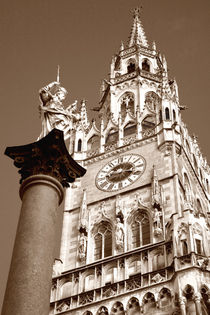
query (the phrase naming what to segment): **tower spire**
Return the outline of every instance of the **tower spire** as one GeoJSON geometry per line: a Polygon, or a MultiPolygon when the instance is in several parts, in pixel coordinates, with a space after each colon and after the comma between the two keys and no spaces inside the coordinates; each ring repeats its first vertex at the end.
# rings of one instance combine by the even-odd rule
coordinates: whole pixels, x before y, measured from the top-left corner
{"type": "Polygon", "coordinates": [[[133,23],[129,39],[128,47],[130,47],[136,44],[138,45],[142,45],[143,46],[148,47],[148,42],[143,28],[142,24],[140,20],[140,8],[136,8],[132,10],[133,18],[133,23]]]}

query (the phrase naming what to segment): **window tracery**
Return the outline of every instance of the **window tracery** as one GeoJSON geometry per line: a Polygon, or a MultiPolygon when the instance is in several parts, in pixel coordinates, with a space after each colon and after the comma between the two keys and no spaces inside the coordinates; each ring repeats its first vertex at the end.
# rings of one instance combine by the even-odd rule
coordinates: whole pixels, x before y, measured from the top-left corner
{"type": "Polygon", "coordinates": [[[108,145],[113,144],[117,142],[119,137],[118,135],[118,131],[116,131],[116,130],[112,128],[109,132],[106,138],[105,144],[108,145]]]}
{"type": "Polygon", "coordinates": [[[159,97],[155,92],[151,91],[147,93],[146,92],[145,99],[145,104],[151,111],[155,111],[160,102],[160,98],[159,97]]]}
{"type": "Polygon", "coordinates": [[[128,111],[129,112],[133,115],[134,115],[134,94],[130,92],[125,92],[121,97],[119,101],[120,103],[120,109],[122,120],[123,122],[125,118],[125,117],[128,111]]]}
{"type": "Polygon", "coordinates": [[[101,222],[98,227],[96,233],[94,237],[94,259],[96,260],[104,258],[112,255],[112,232],[111,225],[107,222],[101,222]]]}
{"type": "Polygon", "coordinates": [[[150,243],[150,223],[148,215],[145,211],[138,210],[135,214],[132,221],[131,226],[131,246],[132,248],[136,248],[150,243]]]}
{"type": "Polygon", "coordinates": [[[93,150],[93,151],[98,149],[100,146],[100,140],[99,136],[95,135],[94,135],[88,140],[87,145],[87,151],[93,150]]]}

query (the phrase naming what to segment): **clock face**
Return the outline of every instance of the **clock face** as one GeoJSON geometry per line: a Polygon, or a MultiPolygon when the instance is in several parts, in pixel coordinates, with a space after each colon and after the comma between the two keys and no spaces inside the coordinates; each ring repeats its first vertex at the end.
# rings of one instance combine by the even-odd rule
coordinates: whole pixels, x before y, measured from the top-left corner
{"type": "Polygon", "coordinates": [[[107,191],[116,191],[124,188],[136,181],[142,174],[144,172],[146,163],[143,157],[139,155],[135,154],[130,154],[126,155],[123,155],[116,158],[107,163],[98,173],[96,177],[96,185],[100,190],[107,191]]]}

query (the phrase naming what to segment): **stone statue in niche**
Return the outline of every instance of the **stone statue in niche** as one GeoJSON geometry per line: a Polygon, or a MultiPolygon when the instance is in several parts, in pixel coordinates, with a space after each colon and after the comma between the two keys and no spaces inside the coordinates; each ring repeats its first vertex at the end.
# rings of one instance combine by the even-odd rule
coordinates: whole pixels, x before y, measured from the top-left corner
{"type": "Polygon", "coordinates": [[[83,261],[84,261],[86,257],[87,241],[87,237],[84,232],[83,230],[80,234],[79,240],[78,251],[78,255],[80,260],[83,261]]]}
{"type": "Polygon", "coordinates": [[[123,249],[124,243],[124,227],[122,222],[122,218],[118,217],[116,219],[117,223],[116,221],[116,230],[115,234],[116,240],[116,245],[117,249],[123,249]]]}
{"type": "Polygon", "coordinates": [[[77,101],[70,105],[66,108],[64,107],[63,102],[66,98],[67,92],[65,88],[61,87],[60,82],[55,81],[50,83],[46,86],[40,89],[39,93],[41,102],[42,102],[39,107],[42,124],[42,130],[40,135],[38,139],[39,140],[47,135],[52,129],[56,128],[64,132],[64,139],[67,139],[70,135],[70,131],[73,129],[74,123],[80,119],[80,114],[76,113],[76,109],[77,101]]]}
{"type": "Polygon", "coordinates": [[[163,231],[162,230],[162,226],[161,219],[162,213],[156,208],[154,208],[153,215],[153,221],[154,229],[154,233],[156,236],[161,235],[163,231]]]}
{"type": "Polygon", "coordinates": [[[58,259],[56,258],[53,265],[53,276],[57,276],[61,274],[62,269],[62,265],[63,263],[61,259],[58,259]]]}

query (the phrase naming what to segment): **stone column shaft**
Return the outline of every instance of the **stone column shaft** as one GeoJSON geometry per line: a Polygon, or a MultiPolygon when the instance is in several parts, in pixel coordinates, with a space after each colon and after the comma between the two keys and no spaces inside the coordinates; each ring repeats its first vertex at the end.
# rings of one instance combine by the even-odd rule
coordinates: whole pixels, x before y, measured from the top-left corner
{"type": "Polygon", "coordinates": [[[11,314],[21,315],[25,314],[30,315],[49,315],[49,310],[50,292],[51,286],[52,268],[54,257],[55,229],[58,205],[62,201],[63,193],[63,186],[55,179],[46,175],[36,175],[27,178],[22,184],[20,189],[20,193],[22,197],[22,206],[17,231],[7,286],[3,307],[2,315],[13,315],[11,314]]]}
{"type": "Polygon", "coordinates": [[[47,136],[36,142],[24,146],[8,147],[4,153],[14,160],[14,165],[20,169],[21,179],[20,196],[22,200],[22,206],[16,236],[12,259],[7,285],[2,311],[2,315],[49,315],[50,307],[50,293],[52,273],[52,269],[54,258],[56,222],[58,206],[63,201],[63,187],[68,187],[70,182],[74,182],[75,178],[83,176],[86,171],[77,163],[72,159],[67,150],[64,142],[62,130],[53,129],[47,136]]]}

